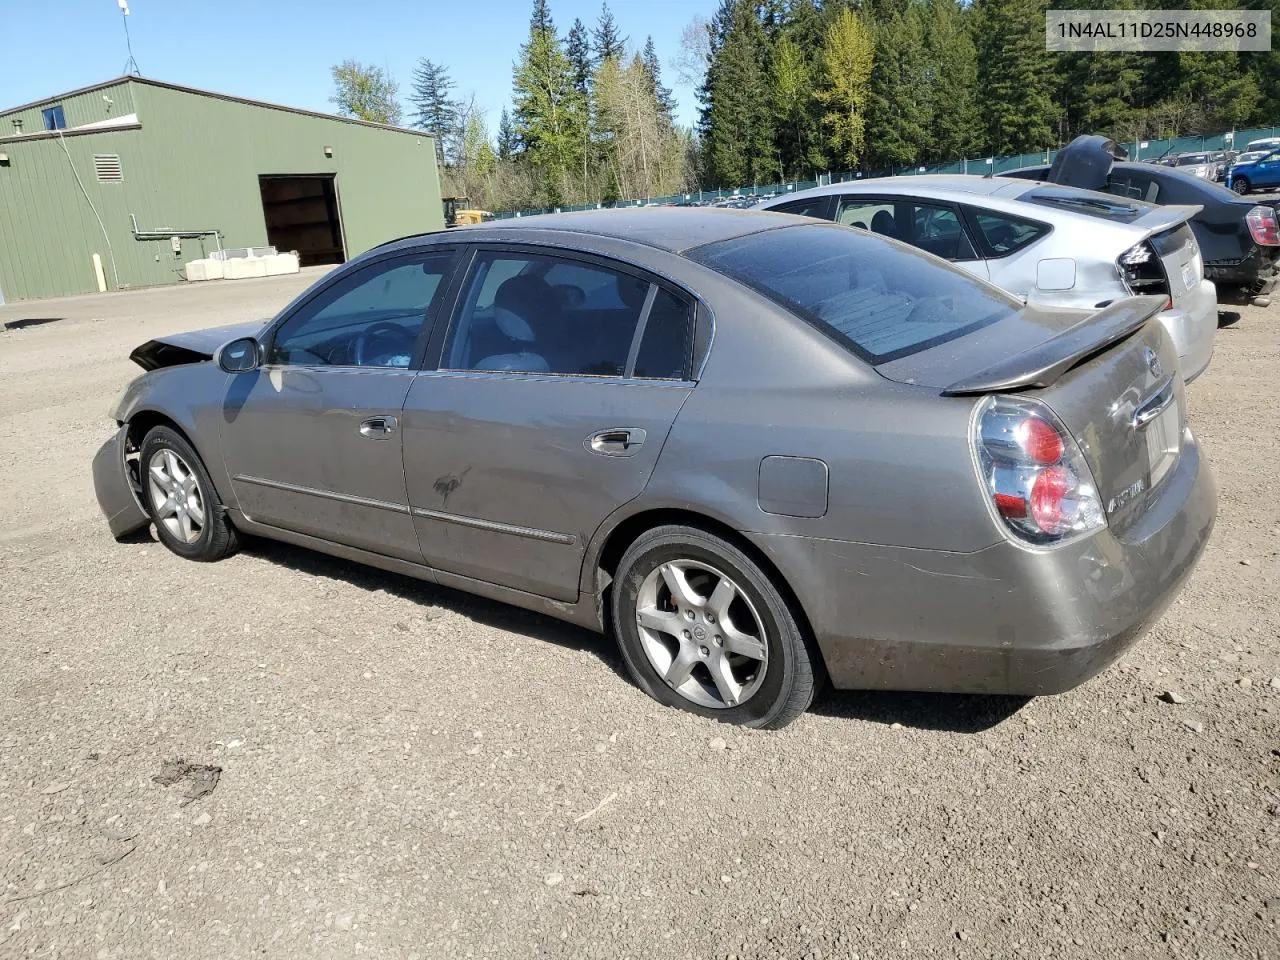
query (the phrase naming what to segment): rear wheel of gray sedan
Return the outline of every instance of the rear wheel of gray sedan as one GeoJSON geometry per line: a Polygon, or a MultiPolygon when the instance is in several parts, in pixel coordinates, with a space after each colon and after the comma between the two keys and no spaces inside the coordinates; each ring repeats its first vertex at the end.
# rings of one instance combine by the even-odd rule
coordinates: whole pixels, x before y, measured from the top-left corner
{"type": "Polygon", "coordinates": [[[140,471],[144,502],[162,543],[175,553],[185,558],[198,561],[217,561],[235,552],[239,544],[238,534],[230,522],[200,458],[182,435],[167,426],[156,426],[146,434],[140,449],[140,471]]]}
{"type": "Polygon", "coordinates": [[[766,729],[782,728],[808,709],[823,674],[821,663],[809,647],[799,622],[768,573],[739,548],[717,535],[692,527],[662,526],[643,533],[622,556],[612,590],[613,624],[624,659],[639,686],[658,701],[725,722],[766,729]]]}

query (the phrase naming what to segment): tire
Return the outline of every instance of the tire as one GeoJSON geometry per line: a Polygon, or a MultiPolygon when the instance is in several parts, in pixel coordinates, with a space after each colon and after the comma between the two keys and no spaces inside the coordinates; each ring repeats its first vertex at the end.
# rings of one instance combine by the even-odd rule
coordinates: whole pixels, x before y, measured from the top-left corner
{"type": "Polygon", "coordinates": [[[204,465],[196,452],[181,434],[168,426],[156,426],[147,433],[141,445],[139,471],[142,484],[142,500],[163,544],[174,553],[187,559],[204,562],[221,561],[239,548],[239,536],[229,519],[204,465]]]}
{"type": "Polygon", "coordinates": [[[1232,184],[1232,188],[1238,195],[1245,195],[1250,191],[1251,187],[1250,181],[1245,177],[1233,177],[1232,184]]]}
{"type": "Polygon", "coordinates": [[[813,651],[796,616],[771,576],[736,545],[699,528],[672,525],[653,528],[636,539],[621,559],[611,592],[612,626],[632,678],[647,693],[659,702],[727,723],[762,729],[782,728],[806,711],[826,675],[819,656],[813,651]]]}

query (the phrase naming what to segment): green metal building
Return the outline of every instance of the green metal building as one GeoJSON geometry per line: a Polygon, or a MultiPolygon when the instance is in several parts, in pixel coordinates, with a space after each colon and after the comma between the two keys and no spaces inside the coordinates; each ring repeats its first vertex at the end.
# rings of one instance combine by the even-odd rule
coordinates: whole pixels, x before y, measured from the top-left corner
{"type": "Polygon", "coordinates": [[[224,248],[275,246],[282,252],[298,250],[302,264],[339,263],[389,238],[444,228],[434,140],[424,133],[239,98],[128,76],[0,113],[0,302],[180,282],[185,263],[224,248]]]}

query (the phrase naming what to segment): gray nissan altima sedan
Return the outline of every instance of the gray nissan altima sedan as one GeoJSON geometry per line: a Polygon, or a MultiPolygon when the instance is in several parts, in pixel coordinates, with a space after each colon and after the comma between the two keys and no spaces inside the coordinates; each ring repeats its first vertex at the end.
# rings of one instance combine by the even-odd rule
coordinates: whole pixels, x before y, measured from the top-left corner
{"type": "Polygon", "coordinates": [[[1038,695],[1068,690],[1103,669],[1158,618],[1198,560],[1215,521],[1217,488],[1190,429],[1173,345],[1156,318],[1162,297],[1125,298],[1083,319],[1030,306],[922,251],[873,234],[779,213],[657,209],[551,215],[407,238],[375,248],[323,278],[268,323],[156,338],[131,355],[147,372],[127,387],[113,414],[120,427],[93,463],[99,500],[117,537],[153,521],[162,543],[184,558],[209,561],[228,556],[246,534],[281,540],[546,613],[615,636],[636,684],[659,701],[729,722],[776,729],[803,712],[826,677],[837,687],[1038,695]]]}

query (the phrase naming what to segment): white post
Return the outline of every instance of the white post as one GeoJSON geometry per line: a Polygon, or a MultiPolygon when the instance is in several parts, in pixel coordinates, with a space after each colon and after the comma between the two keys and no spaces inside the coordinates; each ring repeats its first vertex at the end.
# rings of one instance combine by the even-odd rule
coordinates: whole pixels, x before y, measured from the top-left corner
{"type": "Polygon", "coordinates": [[[98,292],[103,293],[107,292],[107,287],[102,260],[100,255],[96,252],[92,254],[92,261],[97,284],[98,292]]]}

